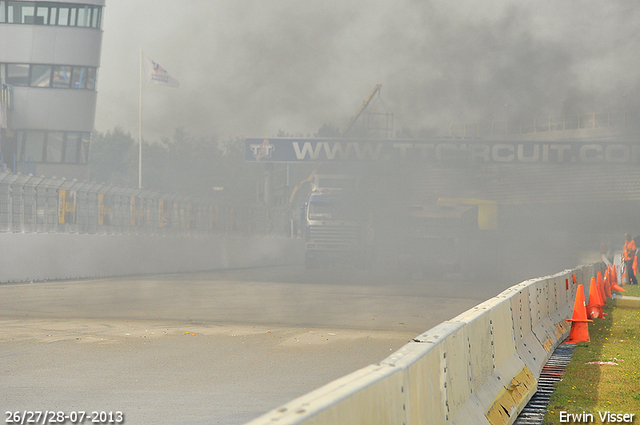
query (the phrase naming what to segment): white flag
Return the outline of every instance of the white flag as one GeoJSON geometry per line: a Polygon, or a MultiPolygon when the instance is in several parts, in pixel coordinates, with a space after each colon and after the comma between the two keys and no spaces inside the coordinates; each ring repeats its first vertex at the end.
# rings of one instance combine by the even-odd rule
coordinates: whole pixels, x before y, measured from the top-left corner
{"type": "Polygon", "coordinates": [[[172,87],[179,87],[179,81],[175,78],[170,75],[164,68],[144,54],[144,62],[143,60],[145,78],[148,83],[165,85],[172,87]]]}

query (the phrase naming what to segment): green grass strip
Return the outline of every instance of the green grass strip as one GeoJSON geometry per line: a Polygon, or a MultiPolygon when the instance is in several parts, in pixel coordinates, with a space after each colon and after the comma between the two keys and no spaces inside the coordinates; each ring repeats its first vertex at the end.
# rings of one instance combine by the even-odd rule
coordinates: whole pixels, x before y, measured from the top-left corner
{"type": "MultiPolygon", "coordinates": [[[[632,423],[640,424],[640,310],[633,308],[613,307],[610,302],[603,310],[608,315],[603,319],[597,319],[589,325],[590,342],[578,343],[562,380],[557,383],[543,423],[547,425],[566,423],[625,423],[623,416],[614,417],[617,421],[602,420],[600,416],[608,412],[615,414],[634,414],[632,423]],[[590,362],[613,362],[617,365],[603,364],[586,364],[590,362]],[[582,420],[568,414],[582,415],[582,420]]],[[[620,295],[640,296],[640,287],[625,285],[627,292],[620,295]]]]}

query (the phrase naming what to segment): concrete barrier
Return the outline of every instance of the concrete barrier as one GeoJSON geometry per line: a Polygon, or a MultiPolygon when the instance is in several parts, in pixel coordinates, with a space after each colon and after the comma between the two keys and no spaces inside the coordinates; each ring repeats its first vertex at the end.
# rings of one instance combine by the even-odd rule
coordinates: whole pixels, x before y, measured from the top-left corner
{"type": "Polygon", "coordinates": [[[526,281],[509,288],[495,297],[420,335],[378,364],[366,367],[326,385],[252,421],[248,425],[279,424],[332,424],[460,424],[511,425],[535,392],[540,372],[558,344],[568,337],[571,324],[565,320],[571,317],[577,285],[582,284],[604,269],[604,264],[599,263],[565,271],[554,275],[526,281]],[[572,282],[575,273],[577,282],[572,282]]]}
{"type": "Polygon", "coordinates": [[[302,264],[304,260],[304,242],[300,239],[293,239],[273,237],[195,237],[140,235],[102,235],[51,233],[0,233],[0,282],[33,281],[127,275],[188,272],[220,269],[292,264],[302,264]]]}

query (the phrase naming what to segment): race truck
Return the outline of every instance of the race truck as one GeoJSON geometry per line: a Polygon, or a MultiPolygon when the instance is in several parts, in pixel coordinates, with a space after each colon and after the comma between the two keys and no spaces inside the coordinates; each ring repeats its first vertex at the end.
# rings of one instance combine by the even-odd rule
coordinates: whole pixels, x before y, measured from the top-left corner
{"type": "Polygon", "coordinates": [[[306,240],[305,249],[305,267],[309,269],[325,266],[341,264],[352,265],[358,268],[369,268],[372,262],[372,215],[370,210],[367,206],[366,198],[358,189],[358,180],[354,177],[339,175],[316,175],[313,182],[311,191],[303,212],[303,227],[306,240]]]}

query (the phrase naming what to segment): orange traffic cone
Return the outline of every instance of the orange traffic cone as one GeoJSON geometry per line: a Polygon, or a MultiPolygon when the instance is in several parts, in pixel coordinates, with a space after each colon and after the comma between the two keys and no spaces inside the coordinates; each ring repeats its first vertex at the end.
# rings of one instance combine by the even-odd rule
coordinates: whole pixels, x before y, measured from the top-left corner
{"type": "Polygon", "coordinates": [[[615,283],[612,286],[612,290],[615,291],[626,292],[626,290],[618,285],[619,284],[615,283]]]}
{"type": "Polygon", "coordinates": [[[607,299],[612,297],[611,288],[611,269],[612,268],[608,267],[605,272],[604,279],[604,288],[607,299]]]}
{"type": "Polygon", "coordinates": [[[589,303],[587,306],[587,313],[590,318],[604,318],[602,307],[603,303],[600,299],[600,293],[596,283],[596,278],[592,276],[591,280],[589,294],[589,303]]]}
{"type": "Polygon", "coordinates": [[[587,319],[587,313],[585,305],[585,295],[583,285],[579,284],[577,289],[576,298],[574,304],[572,319],[567,319],[567,321],[571,322],[571,327],[569,339],[565,342],[571,343],[584,342],[582,341],[590,342],[590,339],[588,329],[588,323],[594,321],[587,319]]]}
{"type": "Polygon", "coordinates": [[[599,293],[600,299],[602,303],[603,306],[607,304],[606,297],[606,293],[604,287],[603,277],[601,272],[598,272],[597,275],[597,281],[596,279],[597,286],[599,293]]]}
{"type": "MultiPolygon", "coordinates": [[[[597,281],[596,279],[598,289],[599,289],[600,300],[603,306],[607,305],[607,301],[606,292],[604,286],[603,277],[601,272],[598,272],[597,275],[597,281]]],[[[607,315],[608,314],[603,312],[602,316],[603,318],[607,316],[607,315]]]]}
{"type": "Polygon", "coordinates": [[[619,291],[626,292],[626,290],[619,285],[617,279],[617,273],[616,266],[612,264],[611,268],[611,272],[612,282],[611,289],[614,291],[619,291]]]}
{"type": "Polygon", "coordinates": [[[611,266],[612,273],[611,271],[612,281],[612,290],[626,292],[626,290],[621,287],[618,282],[617,277],[617,270],[615,265],[611,266]]]}

